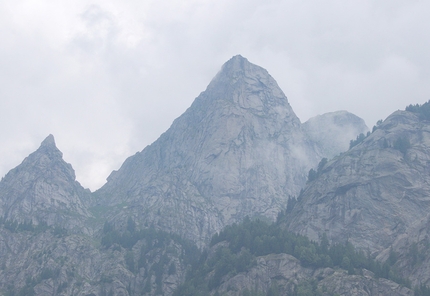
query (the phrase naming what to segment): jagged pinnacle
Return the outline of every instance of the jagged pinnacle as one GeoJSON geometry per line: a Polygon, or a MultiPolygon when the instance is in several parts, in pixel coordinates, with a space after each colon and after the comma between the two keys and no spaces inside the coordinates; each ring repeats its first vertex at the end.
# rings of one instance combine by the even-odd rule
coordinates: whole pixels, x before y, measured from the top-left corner
{"type": "Polygon", "coordinates": [[[238,68],[243,68],[246,63],[250,63],[249,62],[247,59],[240,55],[235,55],[237,56],[234,56],[228,61],[224,64],[224,67],[227,66],[238,68]]]}
{"type": "Polygon", "coordinates": [[[234,56],[222,66],[221,72],[227,74],[236,74],[242,72],[242,73],[247,71],[248,70],[253,67],[256,67],[261,68],[258,66],[254,65],[251,63],[245,58],[240,55],[235,55],[237,56],[234,56]]]}
{"type": "Polygon", "coordinates": [[[50,134],[42,141],[41,146],[42,147],[56,147],[54,136],[51,134],[50,134]]]}
{"type": "Polygon", "coordinates": [[[37,148],[37,154],[35,155],[40,155],[40,153],[49,155],[54,156],[55,154],[55,157],[62,158],[63,155],[61,151],[57,148],[54,137],[52,134],[49,134],[42,142],[38,150],[37,148]]]}

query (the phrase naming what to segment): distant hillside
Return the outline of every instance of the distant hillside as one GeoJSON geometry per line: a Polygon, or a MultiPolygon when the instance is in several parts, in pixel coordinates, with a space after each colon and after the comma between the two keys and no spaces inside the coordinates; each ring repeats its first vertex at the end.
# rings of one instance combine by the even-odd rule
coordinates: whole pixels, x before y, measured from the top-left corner
{"type": "Polygon", "coordinates": [[[396,264],[403,276],[411,279],[414,285],[429,284],[430,258],[428,235],[430,196],[430,122],[424,116],[428,103],[421,106],[406,107],[408,111],[396,111],[391,115],[357,145],[324,165],[318,177],[305,187],[291,213],[286,219],[286,225],[291,231],[305,235],[313,240],[319,241],[323,235],[327,235],[329,241],[339,243],[347,240],[360,249],[369,251],[382,261],[388,258],[391,249],[400,254],[399,260],[396,264]]]}
{"type": "Polygon", "coordinates": [[[210,251],[204,253],[198,262],[190,271],[184,284],[175,292],[174,296],[191,295],[227,295],[232,296],[261,295],[363,295],[414,295],[410,289],[410,282],[402,278],[393,266],[397,255],[393,252],[385,262],[378,262],[371,258],[369,254],[355,250],[351,243],[347,242],[343,244],[329,244],[327,237],[323,237],[320,243],[312,242],[306,237],[289,232],[276,223],[270,225],[258,220],[252,221],[246,219],[242,224],[227,227],[217,235],[212,238],[210,251]]]}

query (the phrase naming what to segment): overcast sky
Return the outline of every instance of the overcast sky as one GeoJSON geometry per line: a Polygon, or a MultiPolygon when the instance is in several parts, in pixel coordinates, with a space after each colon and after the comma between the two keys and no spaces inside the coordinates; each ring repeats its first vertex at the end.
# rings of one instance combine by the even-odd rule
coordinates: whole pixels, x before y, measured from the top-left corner
{"type": "Polygon", "coordinates": [[[430,98],[430,1],[302,0],[283,1],[275,0],[178,0],[174,1],[150,0],[98,0],[92,1],[2,0],[0,6],[0,175],[4,175],[38,147],[46,136],[53,134],[65,160],[74,166],[79,183],[93,190],[99,188],[113,169],[118,169],[126,158],[153,142],[169,127],[173,120],[184,112],[220,69],[221,65],[233,56],[239,54],[268,70],[286,94],[292,107],[302,122],[315,115],[338,110],[347,110],[363,118],[370,128],[380,119],[384,119],[391,113],[412,103],[423,103],[430,98]]]}

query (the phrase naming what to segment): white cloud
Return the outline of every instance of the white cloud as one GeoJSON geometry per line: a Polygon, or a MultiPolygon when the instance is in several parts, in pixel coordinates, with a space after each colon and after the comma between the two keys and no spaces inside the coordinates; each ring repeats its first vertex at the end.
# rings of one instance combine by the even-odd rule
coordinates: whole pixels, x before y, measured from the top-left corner
{"type": "Polygon", "coordinates": [[[0,127],[0,154],[6,157],[0,163],[0,173],[5,174],[38,146],[45,136],[52,132],[66,160],[72,164],[81,183],[94,189],[99,187],[112,169],[117,169],[125,158],[154,141],[192,102],[195,97],[204,89],[226,60],[239,53],[269,71],[287,95],[293,108],[302,120],[324,112],[346,109],[362,117],[371,125],[388,114],[411,103],[422,103],[429,98],[430,42],[426,35],[430,28],[426,14],[430,5],[424,1],[280,1],[219,1],[205,0],[183,1],[88,1],[58,2],[43,0],[39,1],[7,1],[0,8],[0,127]]]}

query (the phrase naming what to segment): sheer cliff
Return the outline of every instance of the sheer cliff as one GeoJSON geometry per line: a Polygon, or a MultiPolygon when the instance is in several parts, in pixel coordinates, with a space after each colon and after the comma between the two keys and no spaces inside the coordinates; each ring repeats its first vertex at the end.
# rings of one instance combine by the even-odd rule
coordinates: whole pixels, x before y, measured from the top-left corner
{"type": "MultiPolygon", "coordinates": [[[[0,183],[0,294],[15,295],[171,295],[183,281],[199,253],[198,247],[205,250],[212,236],[225,227],[248,217],[274,221],[279,212],[285,209],[290,196],[297,196],[306,182],[309,169],[316,167],[321,158],[338,155],[348,147],[350,139],[367,130],[363,120],[345,111],[323,114],[302,124],[291,108],[285,95],[267,71],[240,56],[236,56],[227,62],[185,113],[174,121],[171,126],[157,141],[127,159],[118,171],[112,172],[106,184],[94,194],[83,188],[76,180],[72,166],[65,162],[51,134],[44,140],[38,149],[4,177],[0,183]]],[[[295,259],[285,255],[259,257],[259,268],[250,271],[258,277],[274,264],[297,266],[295,259]]],[[[290,278],[293,282],[311,280],[310,269],[298,267],[307,277],[290,278]]],[[[370,285],[401,290],[396,284],[381,285],[372,278],[364,286],[370,285]]],[[[263,291],[277,274],[285,274],[282,269],[263,279],[263,291]]],[[[233,278],[230,284],[240,287],[239,279],[233,278]]],[[[336,279],[329,271],[326,275],[332,281],[336,279]]]]}
{"type": "MultiPolygon", "coordinates": [[[[108,203],[112,206],[121,205],[126,207],[110,213],[110,218],[123,223],[130,215],[141,225],[155,224],[159,228],[177,233],[201,244],[207,242],[211,235],[231,223],[240,221],[246,216],[259,216],[274,220],[277,214],[286,204],[288,197],[297,195],[306,181],[308,170],[316,165],[322,157],[326,157],[329,149],[331,154],[340,152],[339,147],[334,148],[308,135],[306,131],[318,132],[315,125],[309,124],[304,127],[293,111],[286,97],[275,81],[266,70],[251,63],[241,56],[235,56],[223,65],[221,70],[185,113],[173,122],[172,126],[154,143],[125,161],[121,168],[110,175],[107,184],[95,193],[100,203],[108,203]]],[[[338,134],[333,133],[333,138],[340,137],[345,129],[338,123],[338,134]]],[[[356,128],[362,130],[366,128],[362,119],[356,128]]]]}
{"type": "Polygon", "coordinates": [[[62,153],[56,148],[54,137],[50,134],[41,144],[40,148],[36,151],[28,156],[21,164],[12,170],[4,177],[0,183],[0,215],[3,219],[36,224],[45,223],[49,225],[54,225],[70,229],[74,228],[79,229],[83,228],[82,220],[92,216],[87,208],[90,203],[91,193],[89,190],[85,190],[76,180],[74,171],[70,164],[66,163],[62,158],[62,153]]]}
{"type": "Polygon", "coordinates": [[[429,167],[430,161],[430,121],[421,119],[417,113],[398,111],[391,115],[371,134],[353,148],[330,161],[323,167],[318,177],[307,185],[287,219],[288,229],[307,236],[314,240],[319,240],[325,232],[332,242],[343,242],[347,240],[357,247],[369,251],[382,260],[387,259],[391,250],[400,254],[399,266],[404,271],[404,275],[410,277],[416,284],[427,283],[429,266],[428,257],[428,244],[427,227],[429,219],[430,195],[429,167]],[[419,253],[423,261],[413,263],[413,257],[419,253]],[[416,249],[416,254],[412,256],[414,244],[416,249]]]}

